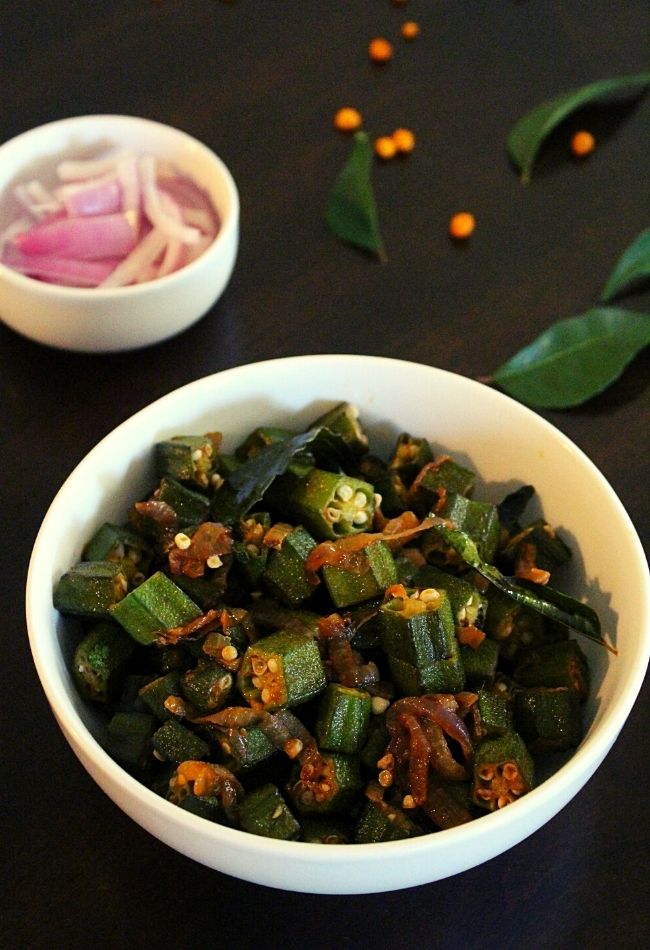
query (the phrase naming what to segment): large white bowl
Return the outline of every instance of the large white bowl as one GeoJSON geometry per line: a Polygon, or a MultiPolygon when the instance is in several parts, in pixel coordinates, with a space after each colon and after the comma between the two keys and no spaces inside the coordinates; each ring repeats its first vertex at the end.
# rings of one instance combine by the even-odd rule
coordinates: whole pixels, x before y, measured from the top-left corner
{"type": "Polygon", "coordinates": [[[633,526],[611,487],[586,456],[555,428],[513,400],[468,379],[438,369],[402,361],[360,356],[323,355],[283,359],[239,367],[199,380],[165,396],[127,420],[103,440],[80,462],[54,499],[36,540],[27,583],[27,617],[33,656],[50,705],[70,745],[93,778],[128,815],[162,841],[203,864],[239,878],[279,888],[320,893],[364,893],[403,888],[454,875],[500,854],[542,826],[577,793],[605,757],[624,723],[641,686],[650,651],[650,581],[645,557],[633,526]],[[518,802],[461,827],[405,841],[366,845],[332,846],[271,840],[214,824],[171,805],[128,775],[104,752],[97,740],[99,725],[91,709],[78,699],[67,668],[70,652],[65,623],[52,607],[52,585],[80,556],[83,543],[104,520],[123,519],[128,505],[152,485],[152,443],[175,434],[223,430],[231,447],[258,424],[303,426],[341,399],[356,403],[374,445],[388,449],[399,430],[421,435],[476,467],[488,485],[478,487],[476,496],[497,500],[518,484],[531,483],[538,489],[546,517],[579,547],[574,563],[573,594],[585,595],[602,616],[605,632],[618,647],[618,657],[586,640],[582,644],[591,662],[594,686],[587,710],[588,731],[580,747],[562,768],[518,802]]]}
{"type": "Polygon", "coordinates": [[[55,166],[63,158],[96,157],[120,146],[168,160],[181,172],[190,177],[209,194],[220,220],[220,231],[205,252],[188,265],[165,277],[133,286],[113,288],[80,288],[60,286],[36,280],[0,263],[0,319],[24,336],[53,347],[86,352],[107,352],[140,348],[174,336],[200,319],[220,297],[232,274],[239,242],[239,196],[234,180],[222,160],[202,143],[178,129],[143,118],[119,115],[87,115],[55,121],[21,134],[0,146],[0,231],[17,217],[12,197],[13,186],[31,179],[51,177],[55,166]]]}

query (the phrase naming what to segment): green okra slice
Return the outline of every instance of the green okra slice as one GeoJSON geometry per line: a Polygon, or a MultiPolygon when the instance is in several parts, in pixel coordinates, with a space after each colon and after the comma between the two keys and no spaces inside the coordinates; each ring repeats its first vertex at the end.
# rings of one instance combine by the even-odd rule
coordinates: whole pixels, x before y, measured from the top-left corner
{"type": "Polygon", "coordinates": [[[226,704],[232,692],[234,684],[233,674],[222,665],[212,660],[202,659],[195,667],[183,673],[180,678],[180,687],[183,697],[190,702],[199,714],[206,714],[216,711],[226,704]]]}
{"type": "MultiPolygon", "coordinates": [[[[456,530],[465,533],[474,543],[479,556],[486,562],[492,562],[500,540],[500,525],[496,506],[486,502],[472,500],[457,492],[448,492],[437,514],[442,518],[452,522],[456,530]]],[[[434,528],[423,534],[421,548],[430,563],[457,565],[463,560],[454,550],[447,545],[438,531],[434,528]]]]}
{"type": "Polygon", "coordinates": [[[478,698],[471,708],[472,723],[475,736],[482,739],[487,737],[502,736],[513,732],[513,716],[512,707],[509,696],[502,691],[491,689],[480,689],[477,694],[478,698]]]}
{"type": "Polygon", "coordinates": [[[224,755],[227,766],[234,772],[238,772],[249,769],[274,755],[277,749],[259,726],[239,727],[222,727],[209,726],[208,731],[210,735],[219,745],[224,755]]]}
{"type": "Polygon", "coordinates": [[[516,691],[514,697],[514,715],[516,728],[534,754],[552,751],[561,751],[578,747],[583,733],[580,701],[577,693],[565,687],[548,688],[544,687],[532,687],[516,691]]]}
{"type": "Polygon", "coordinates": [[[237,687],[249,704],[255,709],[275,710],[283,707],[292,707],[303,703],[313,698],[325,689],[326,683],[325,671],[316,641],[308,635],[290,630],[281,630],[260,639],[249,646],[244,655],[237,677],[237,687]]]}
{"type": "Polygon", "coordinates": [[[153,499],[167,504],[175,513],[178,526],[182,528],[198,524],[209,519],[210,502],[207,496],[183,484],[177,480],[169,477],[163,477],[153,495],[153,499]]]}
{"type": "Polygon", "coordinates": [[[325,428],[341,437],[354,456],[361,456],[368,451],[369,440],[360,422],[358,408],[349,402],[342,402],[317,418],[308,428],[310,429],[325,428]]]}
{"type": "Polygon", "coordinates": [[[334,606],[340,608],[351,606],[367,601],[382,594],[385,589],[397,582],[397,571],[392,553],[387,543],[381,539],[368,545],[348,564],[343,563],[325,564],[320,571],[334,606]]]}
{"type": "Polygon", "coordinates": [[[120,626],[109,621],[104,621],[93,626],[78,645],[74,653],[72,665],[73,678],[77,689],[82,697],[91,701],[106,703],[113,699],[121,685],[125,666],[135,649],[135,643],[120,626]]]}
{"type": "Polygon", "coordinates": [[[239,806],[239,819],[242,828],[249,833],[282,840],[296,840],[300,837],[301,827],[276,785],[270,783],[266,783],[246,795],[239,806]]]}
{"type": "Polygon", "coordinates": [[[307,750],[295,768],[289,786],[289,796],[298,814],[335,814],[345,812],[356,798],[363,786],[357,756],[319,750],[314,746],[307,750]]]}
{"type": "Polygon", "coordinates": [[[288,517],[304,525],[317,540],[332,540],[371,529],[374,513],[374,489],[372,485],[354,477],[317,468],[311,468],[304,475],[288,472],[276,479],[266,496],[266,500],[284,517],[288,517]]]}
{"type": "Polygon", "coordinates": [[[132,565],[132,574],[140,566],[149,562],[151,554],[147,543],[143,537],[129,527],[117,525],[106,521],[94,534],[83,550],[83,561],[111,561],[119,563],[126,561],[130,561],[132,565]]]}
{"type": "Polygon", "coordinates": [[[54,607],[63,614],[75,616],[91,620],[110,619],[111,609],[125,598],[128,588],[128,579],[120,563],[109,561],[83,561],[74,566],[63,575],[55,586],[53,597],[54,607]]]}
{"type": "Polygon", "coordinates": [[[359,463],[358,473],[365,481],[373,485],[376,495],[376,504],[380,506],[383,514],[388,517],[396,517],[407,509],[407,489],[400,477],[395,471],[391,469],[385,461],[373,455],[367,455],[362,458],[359,463]]]}
{"type": "Polygon", "coordinates": [[[164,674],[143,685],[139,690],[139,698],[160,722],[176,717],[176,711],[179,707],[179,702],[182,698],[180,683],[180,672],[176,670],[164,674]]]}
{"type": "Polygon", "coordinates": [[[253,513],[238,523],[234,534],[233,553],[235,561],[249,587],[255,590],[259,589],[267,562],[270,548],[264,544],[264,536],[271,526],[271,517],[267,512],[253,513]]]}
{"type": "Polygon", "coordinates": [[[300,840],[305,842],[329,845],[347,844],[351,843],[351,830],[345,820],[338,816],[301,816],[301,831],[300,840]]]}
{"type": "Polygon", "coordinates": [[[434,565],[426,564],[416,570],[412,576],[410,586],[422,588],[433,588],[445,590],[448,594],[456,627],[471,625],[481,629],[485,622],[488,601],[486,595],[482,594],[474,585],[464,578],[449,573],[434,565]]]}
{"type": "Polygon", "coordinates": [[[180,482],[187,482],[205,488],[209,487],[216,460],[216,444],[210,436],[190,435],[180,435],[158,443],[154,447],[155,468],[159,478],[169,477],[180,482]]]}
{"type": "Polygon", "coordinates": [[[325,750],[352,754],[360,751],[365,741],[372,707],[372,700],[369,693],[336,683],[329,683],[320,700],[316,719],[315,734],[320,748],[325,750]]]}
{"type": "Polygon", "coordinates": [[[544,645],[526,651],[519,658],[513,674],[514,680],[523,686],[565,687],[575,693],[582,702],[586,699],[589,691],[589,670],[587,660],[585,655],[575,640],[567,640],[544,645]]]}
{"type": "Polygon", "coordinates": [[[299,606],[313,594],[313,587],[305,567],[307,557],[316,544],[313,538],[302,526],[292,527],[287,525],[279,547],[270,549],[267,563],[262,575],[264,583],[270,593],[282,602],[291,606],[299,606]]]}
{"type": "Polygon", "coordinates": [[[106,742],[107,750],[112,757],[126,769],[134,771],[144,771],[151,757],[152,747],[152,739],[156,725],[154,717],[148,713],[138,712],[116,712],[107,725],[106,742]]]}
{"type": "Polygon", "coordinates": [[[504,736],[486,739],[479,743],[474,757],[473,798],[474,803],[490,811],[499,809],[515,801],[532,788],[534,776],[534,762],[521,736],[516,733],[511,733],[504,736]]]}
{"type": "Polygon", "coordinates": [[[568,630],[557,624],[552,624],[541,614],[512,599],[492,585],[487,590],[487,608],[484,625],[487,636],[500,643],[501,654],[511,661],[522,648],[542,643],[548,637],[555,639],[568,637],[568,630]]]}
{"type": "Polygon", "coordinates": [[[112,617],[121,624],[136,641],[145,645],[155,642],[164,631],[184,626],[202,615],[201,609],[166,575],[159,571],[148,578],[111,609],[112,617]]]}
{"type": "Polygon", "coordinates": [[[295,434],[285,428],[268,426],[256,427],[237,447],[234,454],[236,459],[241,463],[258,455],[263,448],[278,442],[285,441],[295,434]]]}
{"type": "Polygon", "coordinates": [[[210,746],[194,732],[176,720],[170,719],[165,722],[157,729],[152,738],[152,744],[156,757],[163,761],[169,761],[178,764],[186,760],[204,760],[210,757],[210,746]]]}
{"type": "Polygon", "coordinates": [[[283,629],[291,629],[314,637],[318,637],[320,614],[304,609],[297,609],[291,608],[269,597],[259,597],[254,600],[251,606],[251,614],[256,627],[271,632],[283,629]]]}
{"type": "Polygon", "coordinates": [[[570,560],[572,556],[571,550],[568,546],[558,535],[554,528],[543,519],[537,519],[510,538],[503,552],[503,556],[514,563],[522,556],[531,561],[537,567],[550,573],[570,560]]]}
{"type": "Polygon", "coordinates": [[[433,461],[434,456],[430,443],[426,439],[413,436],[403,431],[397,438],[395,446],[389,462],[390,469],[399,476],[401,480],[408,488],[411,484],[423,466],[433,461]]]}
{"type": "Polygon", "coordinates": [[[460,656],[465,675],[467,686],[477,686],[492,682],[495,678],[500,652],[500,646],[498,642],[487,637],[475,648],[465,644],[460,644],[460,656]]]}
{"type": "Polygon", "coordinates": [[[244,795],[244,789],[238,780],[230,770],[221,765],[189,758],[178,763],[168,782],[164,797],[176,805],[195,814],[223,824],[237,825],[237,807],[244,795]]]}
{"type": "Polygon", "coordinates": [[[373,798],[366,802],[355,829],[354,836],[355,843],[362,844],[400,840],[421,835],[422,831],[406,814],[403,810],[382,800],[373,798]]]}
{"type": "Polygon", "coordinates": [[[382,646],[387,656],[393,678],[401,692],[406,695],[418,695],[429,692],[457,692],[463,688],[465,679],[461,661],[459,645],[455,635],[455,626],[449,598],[445,591],[432,588],[421,591],[417,590],[402,596],[392,597],[383,604],[379,612],[382,646]]]}
{"type": "Polygon", "coordinates": [[[411,486],[409,497],[412,504],[420,511],[427,511],[436,509],[439,504],[444,503],[447,493],[455,493],[464,496],[470,495],[474,487],[476,476],[475,472],[459,464],[448,456],[442,456],[437,459],[424,465],[417,475],[411,486]]]}

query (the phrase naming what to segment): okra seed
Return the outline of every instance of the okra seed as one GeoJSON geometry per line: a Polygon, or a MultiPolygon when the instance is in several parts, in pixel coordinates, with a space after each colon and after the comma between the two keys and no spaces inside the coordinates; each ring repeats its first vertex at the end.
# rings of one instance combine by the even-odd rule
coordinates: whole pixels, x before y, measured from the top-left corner
{"type": "Polygon", "coordinates": [[[276,819],[280,817],[283,811],[282,805],[278,804],[275,809],[271,816],[272,819],[276,819]]]}
{"type": "Polygon", "coordinates": [[[191,546],[191,540],[184,532],[180,532],[175,535],[174,542],[177,548],[181,550],[186,550],[191,546]]]}
{"type": "Polygon", "coordinates": [[[366,512],[359,510],[354,515],[352,520],[355,525],[365,524],[368,520],[368,516],[366,512]]]}
{"type": "Polygon", "coordinates": [[[197,462],[201,460],[203,456],[203,450],[199,449],[197,449],[192,452],[192,461],[197,462]]]}
{"type": "Polygon", "coordinates": [[[325,519],[331,523],[336,523],[340,520],[341,516],[341,512],[340,510],[330,506],[325,509],[324,514],[325,519]]]}
{"type": "Polygon", "coordinates": [[[211,477],[210,481],[214,489],[219,489],[224,483],[224,478],[218,473],[214,473],[211,477]]]}
{"type": "Polygon", "coordinates": [[[223,562],[221,558],[218,554],[214,554],[209,557],[206,562],[207,566],[212,569],[218,568],[222,566],[223,562]]]}
{"type": "Polygon", "coordinates": [[[376,764],[379,769],[392,769],[395,763],[394,754],[388,753],[378,760],[376,764]]]}
{"type": "Polygon", "coordinates": [[[226,662],[231,662],[235,660],[238,656],[238,652],[236,647],[232,645],[228,645],[223,648],[221,653],[222,659],[226,662]]]}
{"type": "Polygon", "coordinates": [[[336,494],[339,499],[344,502],[349,502],[352,498],[354,494],[354,489],[350,485],[346,484],[342,484],[336,489],[336,494]]]}
{"type": "Polygon", "coordinates": [[[379,774],[378,779],[379,783],[383,788],[387,788],[391,786],[393,782],[393,773],[387,769],[383,769],[379,774]]]}
{"type": "Polygon", "coordinates": [[[381,506],[383,499],[382,495],[379,493],[374,493],[373,496],[373,502],[375,506],[375,507],[379,508],[381,506]]]}
{"type": "Polygon", "coordinates": [[[303,744],[301,740],[295,737],[294,737],[286,741],[283,750],[290,759],[296,758],[303,750],[303,744]]]}
{"type": "Polygon", "coordinates": [[[376,715],[380,715],[384,713],[390,704],[389,700],[379,696],[374,696],[372,699],[371,709],[372,707],[372,713],[376,715]]]}
{"type": "Polygon", "coordinates": [[[412,809],[416,808],[414,799],[412,795],[408,794],[404,796],[402,801],[402,805],[404,809],[412,809]]]}
{"type": "Polygon", "coordinates": [[[271,701],[271,692],[269,688],[264,688],[261,692],[261,699],[262,703],[267,704],[271,701]]]}
{"type": "Polygon", "coordinates": [[[224,752],[228,755],[232,754],[232,749],[229,743],[225,740],[224,739],[221,743],[221,747],[224,752]]]}
{"type": "Polygon", "coordinates": [[[420,599],[425,603],[432,603],[438,600],[440,596],[438,591],[434,588],[428,588],[420,591],[420,599]]]}
{"type": "Polygon", "coordinates": [[[368,501],[366,495],[361,491],[357,491],[354,497],[353,503],[355,507],[360,508],[365,508],[368,501]]]}
{"type": "Polygon", "coordinates": [[[478,775],[481,780],[487,782],[491,781],[495,775],[495,770],[493,766],[484,766],[478,769],[478,775]]]}
{"type": "Polygon", "coordinates": [[[217,682],[221,690],[228,690],[232,686],[233,680],[231,674],[226,674],[217,682]]]}
{"type": "Polygon", "coordinates": [[[271,657],[268,662],[268,668],[269,672],[273,673],[277,673],[279,668],[279,664],[277,658],[271,657]]]}
{"type": "Polygon", "coordinates": [[[251,680],[253,686],[258,690],[261,686],[262,681],[261,681],[260,677],[256,676],[253,676],[251,680]]]}

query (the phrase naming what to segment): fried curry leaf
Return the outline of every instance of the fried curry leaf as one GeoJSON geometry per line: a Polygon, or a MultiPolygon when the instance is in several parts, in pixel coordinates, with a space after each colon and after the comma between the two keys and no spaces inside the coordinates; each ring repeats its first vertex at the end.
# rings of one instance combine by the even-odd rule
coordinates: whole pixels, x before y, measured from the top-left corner
{"type": "Polygon", "coordinates": [[[650,72],[639,73],[601,80],[569,91],[542,103],[520,119],[510,131],[507,141],[507,150],[512,161],[520,171],[524,182],[528,182],[538,153],[545,139],[557,126],[575,111],[589,105],[601,105],[629,100],[642,93],[650,84],[650,72]]]}
{"type": "Polygon", "coordinates": [[[337,178],[330,194],[326,211],[326,223],[338,238],[377,255],[381,260],[385,259],[384,245],[379,226],[378,212],[371,179],[373,152],[371,144],[366,133],[356,132],[352,151],[347,161],[337,178]]]}
{"type": "Polygon", "coordinates": [[[505,576],[493,565],[483,561],[478,553],[476,545],[469,535],[462,531],[437,523],[432,529],[440,534],[445,543],[452,547],[463,560],[477,571],[504,594],[521,604],[573,629],[590,639],[604,646],[612,652],[617,652],[602,638],[599,618],[595,611],[587,605],[569,596],[551,588],[517,581],[505,576]]]}
{"type": "Polygon", "coordinates": [[[343,438],[324,427],[319,426],[282,441],[269,444],[258,453],[233,471],[215,497],[212,504],[212,516],[225,523],[230,523],[242,517],[261,500],[275,478],[286,472],[292,463],[304,457],[307,449],[317,447],[319,459],[332,465],[349,460],[349,449],[343,438]]]}
{"type": "Polygon", "coordinates": [[[499,368],[489,380],[504,391],[525,404],[539,408],[562,409],[579,405],[601,392],[617,379],[631,360],[650,342],[650,315],[617,308],[593,308],[582,315],[558,321],[499,368]]]}
{"type": "Polygon", "coordinates": [[[650,228],[641,233],[623,253],[616,264],[601,295],[601,301],[609,301],[623,292],[632,289],[646,279],[650,278],[650,228]]]}

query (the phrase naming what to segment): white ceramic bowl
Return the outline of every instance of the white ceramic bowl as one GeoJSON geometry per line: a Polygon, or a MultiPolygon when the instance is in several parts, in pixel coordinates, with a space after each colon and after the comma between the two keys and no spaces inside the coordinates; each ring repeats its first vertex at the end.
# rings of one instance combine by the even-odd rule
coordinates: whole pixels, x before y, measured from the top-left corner
{"type": "Polygon", "coordinates": [[[27,131],[0,146],[0,231],[17,217],[12,197],[13,186],[35,177],[51,176],[54,165],[63,158],[95,157],[118,145],[167,159],[207,191],[221,220],[220,230],[212,244],[195,261],[168,276],[139,285],[117,288],[73,288],[49,284],[23,275],[0,263],[0,319],[26,337],[57,348],[89,352],[106,352],[132,349],[156,343],[179,333],[201,318],[221,296],[233,270],[239,242],[239,197],[233,178],[224,163],[205,145],[180,130],[144,118],[116,115],[90,115],[59,120],[27,131]]]}
{"type": "Polygon", "coordinates": [[[288,890],[344,894],[400,889],[454,875],[498,855],[531,834],[553,816],[578,792],[604,758],[624,723],[641,686],[650,651],[650,581],[643,551],[633,526],[611,487],[584,454],[554,427],[514,401],[471,380],[441,370],[407,362],[361,356],[322,355],[283,359],[244,366],[201,379],[165,396],[127,420],[103,440],[79,463],[54,500],[36,539],[27,585],[27,617],[33,656],[50,705],[70,745],[93,778],[128,815],[162,841],[207,866],[250,881],[288,890]],[[593,690],[587,709],[588,731],[579,749],[561,769],[518,802],[457,828],[404,841],[365,845],[333,846],[271,840],[213,824],[169,804],[129,776],[103,751],[96,738],[99,727],[92,710],[78,699],[66,667],[70,654],[65,622],[52,608],[52,584],[79,558],[83,543],[104,520],[123,519],[128,506],[152,485],[152,442],[180,433],[223,430],[230,448],[258,424],[305,426],[322,411],[343,399],[356,403],[373,444],[388,451],[400,430],[428,437],[436,444],[474,465],[487,485],[479,485],[475,496],[498,500],[519,484],[530,483],[537,487],[546,517],[579,548],[574,559],[573,594],[585,595],[602,616],[605,631],[620,650],[616,657],[586,639],[582,643],[592,666],[593,690]]]}

